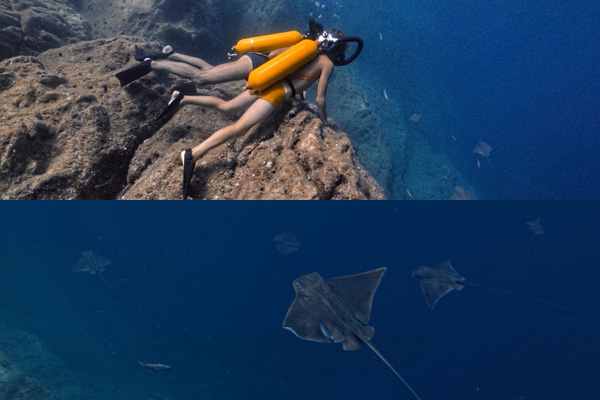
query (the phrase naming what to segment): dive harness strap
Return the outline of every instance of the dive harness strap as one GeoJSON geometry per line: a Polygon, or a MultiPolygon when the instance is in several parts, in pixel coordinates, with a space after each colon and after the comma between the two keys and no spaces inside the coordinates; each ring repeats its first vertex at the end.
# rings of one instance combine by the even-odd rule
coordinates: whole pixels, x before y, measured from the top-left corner
{"type": "Polygon", "coordinates": [[[287,78],[283,78],[283,80],[290,88],[292,93],[291,97],[293,97],[297,95],[296,90],[292,82],[289,78],[285,77],[287,78]]]}

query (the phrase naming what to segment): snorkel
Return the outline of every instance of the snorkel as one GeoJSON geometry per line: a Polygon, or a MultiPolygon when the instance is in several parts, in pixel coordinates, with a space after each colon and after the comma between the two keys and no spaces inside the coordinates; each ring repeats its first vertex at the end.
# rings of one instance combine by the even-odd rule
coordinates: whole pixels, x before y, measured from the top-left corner
{"type": "Polygon", "coordinates": [[[334,31],[327,32],[322,25],[316,22],[311,18],[309,21],[309,30],[305,35],[306,38],[319,41],[319,51],[328,56],[335,66],[344,66],[349,64],[357,58],[361,52],[363,47],[363,42],[361,38],[357,37],[343,37],[334,31]],[[356,43],[357,47],[353,54],[347,58],[345,52],[347,43],[356,43]]]}
{"type": "Polygon", "coordinates": [[[326,31],[325,30],[321,23],[317,23],[313,18],[309,18],[309,31],[306,32],[304,36],[305,38],[313,40],[317,40],[322,33],[326,31]]]}
{"type": "Polygon", "coordinates": [[[319,38],[319,50],[330,58],[335,66],[344,66],[349,64],[357,58],[361,52],[363,47],[363,42],[361,38],[357,37],[337,37],[333,34],[328,32],[323,32],[319,38]],[[345,53],[346,43],[357,43],[357,48],[351,56],[347,58],[345,53]]]}

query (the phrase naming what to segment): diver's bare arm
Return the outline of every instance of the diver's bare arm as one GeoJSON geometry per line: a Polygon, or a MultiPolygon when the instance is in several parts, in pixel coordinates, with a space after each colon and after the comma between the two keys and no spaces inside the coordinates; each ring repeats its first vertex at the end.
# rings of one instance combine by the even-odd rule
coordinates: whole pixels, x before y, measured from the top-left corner
{"type": "Polygon", "coordinates": [[[328,81],[333,71],[333,65],[328,63],[323,66],[319,80],[317,90],[317,94],[316,98],[317,106],[320,118],[325,125],[327,125],[326,102],[326,96],[328,81]]]}

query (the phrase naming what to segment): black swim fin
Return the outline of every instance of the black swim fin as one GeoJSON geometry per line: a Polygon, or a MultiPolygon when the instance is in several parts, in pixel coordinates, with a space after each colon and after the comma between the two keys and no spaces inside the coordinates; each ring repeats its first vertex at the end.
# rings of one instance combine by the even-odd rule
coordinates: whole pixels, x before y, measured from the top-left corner
{"type": "Polygon", "coordinates": [[[194,172],[195,166],[195,162],[193,158],[191,149],[186,149],[181,153],[183,165],[183,180],[182,184],[183,194],[183,200],[187,200],[189,186],[194,172]]]}
{"type": "Polygon", "coordinates": [[[141,62],[144,61],[148,58],[152,60],[159,60],[168,58],[170,55],[174,53],[174,51],[171,47],[170,51],[166,52],[164,50],[160,52],[150,53],[145,53],[141,48],[136,45],[135,48],[135,53],[134,57],[136,60],[141,62]]]}
{"type": "Polygon", "coordinates": [[[162,118],[178,108],[184,96],[184,94],[178,91],[174,92],[172,97],[167,106],[155,119],[155,123],[156,122],[162,118]]]}
{"type": "Polygon", "coordinates": [[[119,80],[122,87],[146,75],[152,71],[151,64],[151,60],[146,60],[134,66],[120,72],[115,75],[119,80]]]}

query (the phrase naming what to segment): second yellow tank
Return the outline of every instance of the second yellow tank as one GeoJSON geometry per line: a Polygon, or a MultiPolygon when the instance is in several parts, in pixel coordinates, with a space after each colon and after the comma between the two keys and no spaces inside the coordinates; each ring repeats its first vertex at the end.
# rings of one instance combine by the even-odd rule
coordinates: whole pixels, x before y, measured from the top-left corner
{"type": "Polygon", "coordinates": [[[255,90],[261,91],[272,85],[314,59],[318,53],[318,46],[316,41],[306,39],[288,49],[251,72],[248,78],[248,87],[255,90]]]}
{"type": "Polygon", "coordinates": [[[303,35],[296,31],[289,31],[280,33],[242,39],[231,49],[236,52],[239,56],[251,52],[270,52],[270,51],[286,47],[292,46],[298,43],[303,39],[303,35]]]}

